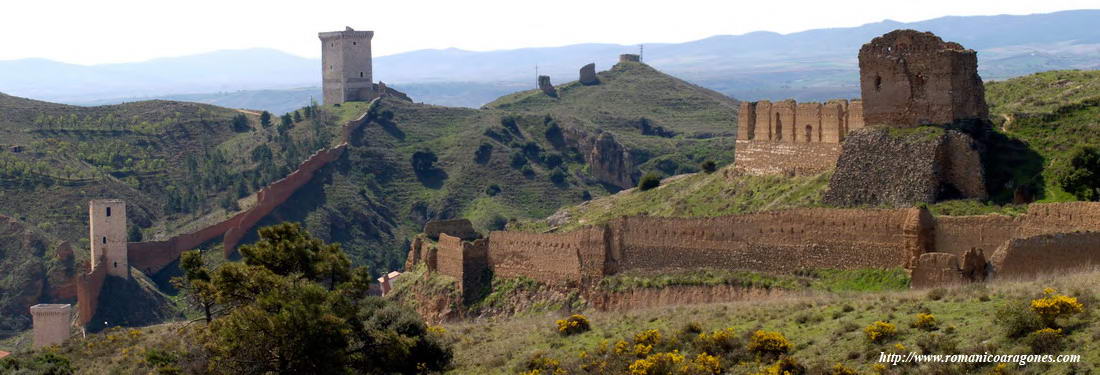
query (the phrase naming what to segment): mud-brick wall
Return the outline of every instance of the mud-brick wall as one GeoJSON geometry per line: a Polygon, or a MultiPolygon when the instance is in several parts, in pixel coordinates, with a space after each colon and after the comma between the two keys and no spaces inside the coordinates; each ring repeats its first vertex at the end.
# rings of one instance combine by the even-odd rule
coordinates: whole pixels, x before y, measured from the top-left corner
{"type": "Polygon", "coordinates": [[[546,283],[557,284],[565,284],[578,282],[602,272],[606,250],[606,229],[601,227],[583,229],[561,234],[539,234],[495,231],[490,234],[489,257],[494,276],[503,277],[526,276],[546,283]],[[582,262],[581,253],[585,258],[582,262]]]}
{"type": "Polygon", "coordinates": [[[963,216],[940,216],[935,218],[935,251],[953,254],[961,258],[965,252],[973,248],[982,249],[985,254],[991,254],[995,249],[1014,236],[1017,231],[1018,219],[1004,215],[991,214],[993,215],[963,216]]]}
{"type": "MultiPolygon", "coordinates": [[[[77,277],[76,283],[77,287],[78,313],[78,324],[81,326],[88,324],[96,313],[99,297],[104,282],[107,275],[107,267],[94,267],[94,269],[87,273],[80,273],[77,277]]],[[[82,267],[82,269],[88,269],[92,267],[82,267]]],[[[98,261],[102,262],[105,260],[101,259],[98,261]]]]}
{"type": "Polygon", "coordinates": [[[460,288],[464,293],[476,290],[483,285],[488,267],[488,240],[481,239],[473,241],[464,241],[460,238],[443,233],[439,235],[436,258],[437,268],[440,273],[453,277],[460,282],[460,288]]]}
{"type": "Polygon", "coordinates": [[[1072,270],[1083,270],[1100,266],[1100,232],[1077,232],[1071,233],[1048,234],[1009,240],[994,253],[991,260],[993,271],[997,278],[1008,278],[1031,277],[1042,274],[1061,273],[1072,270]]]}
{"type": "Polygon", "coordinates": [[[1027,214],[1023,215],[1018,230],[1017,237],[1033,236],[1043,234],[1080,231],[1100,231],[1100,203],[1094,202],[1071,202],[1067,203],[1058,203],[1036,204],[1029,205],[1027,214]]]}
{"type": "Polygon", "coordinates": [[[661,270],[710,267],[764,271],[792,271],[805,268],[901,267],[907,260],[903,227],[906,215],[903,210],[804,209],[713,218],[691,219],[640,217],[622,218],[612,223],[613,241],[611,256],[617,270],[661,270]]]}

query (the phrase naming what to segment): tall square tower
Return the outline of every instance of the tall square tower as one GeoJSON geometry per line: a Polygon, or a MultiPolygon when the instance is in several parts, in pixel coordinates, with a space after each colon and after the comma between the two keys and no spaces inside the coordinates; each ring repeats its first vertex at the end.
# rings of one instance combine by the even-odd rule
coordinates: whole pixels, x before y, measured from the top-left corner
{"type": "Polygon", "coordinates": [[[349,101],[357,101],[373,99],[374,94],[374,87],[372,81],[372,63],[371,42],[373,35],[373,31],[356,31],[347,26],[345,31],[327,32],[318,33],[322,43],[323,97],[324,104],[337,104],[349,101]]]}
{"type": "Polygon", "coordinates": [[[89,220],[92,266],[93,270],[97,267],[108,267],[107,274],[120,277],[127,279],[130,278],[127,253],[127,223],[125,202],[117,199],[105,199],[103,200],[92,200],[89,204],[89,220]]]}

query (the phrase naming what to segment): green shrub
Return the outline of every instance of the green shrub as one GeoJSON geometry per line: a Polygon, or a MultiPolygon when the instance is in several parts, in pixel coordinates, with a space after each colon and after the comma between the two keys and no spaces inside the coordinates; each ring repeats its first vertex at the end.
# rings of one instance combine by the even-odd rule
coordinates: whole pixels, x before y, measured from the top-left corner
{"type": "Polygon", "coordinates": [[[728,328],[723,330],[717,330],[710,333],[699,333],[694,340],[693,344],[698,351],[716,355],[723,355],[735,352],[743,347],[743,343],[739,336],[737,336],[732,328],[728,328]]]}
{"type": "Polygon", "coordinates": [[[1031,349],[1033,353],[1052,353],[1057,351],[1062,348],[1064,335],[1062,329],[1044,328],[1031,333],[1024,339],[1024,343],[1031,349]]]}
{"type": "Polygon", "coordinates": [[[994,319],[997,325],[1003,329],[1006,336],[1012,338],[1016,338],[1024,336],[1043,327],[1043,323],[1039,317],[1035,313],[1018,301],[1008,303],[998,308],[994,315],[994,319]]]}
{"type": "Polygon", "coordinates": [[[1055,182],[1065,190],[1081,200],[1095,201],[1100,200],[1100,150],[1091,146],[1076,147],[1066,159],[1057,164],[1052,172],[1055,182]]]}
{"type": "Polygon", "coordinates": [[[643,176],[639,182],[638,187],[640,191],[646,191],[650,190],[659,186],[661,182],[661,177],[658,173],[650,172],[643,176]]]}
{"type": "Polygon", "coordinates": [[[493,146],[488,143],[482,143],[479,147],[475,152],[475,162],[481,164],[487,163],[490,159],[492,152],[493,146]]]}
{"type": "Polygon", "coordinates": [[[940,333],[929,333],[918,337],[916,344],[921,350],[923,354],[952,354],[957,352],[958,343],[955,339],[947,335],[940,333]]]}
{"type": "Polygon", "coordinates": [[[502,190],[501,187],[497,184],[493,184],[489,186],[488,186],[485,191],[486,195],[491,196],[495,196],[499,194],[502,190]]]}
{"type": "Polygon", "coordinates": [[[548,177],[554,183],[559,185],[565,183],[566,179],[566,173],[560,168],[555,168],[548,177]]]}
{"type": "Polygon", "coordinates": [[[524,167],[527,163],[527,159],[522,153],[518,152],[513,152],[511,159],[511,166],[516,169],[520,169],[524,167]]]}
{"type": "Polygon", "coordinates": [[[700,164],[700,168],[705,172],[709,174],[715,172],[717,169],[717,165],[714,161],[710,160],[707,160],[700,164]]]}

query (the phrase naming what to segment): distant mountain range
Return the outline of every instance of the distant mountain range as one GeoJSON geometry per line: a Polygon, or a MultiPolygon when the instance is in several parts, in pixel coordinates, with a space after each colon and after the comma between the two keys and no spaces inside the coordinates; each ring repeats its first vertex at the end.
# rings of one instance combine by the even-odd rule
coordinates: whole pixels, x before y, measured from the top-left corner
{"type": "MultiPolygon", "coordinates": [[[[857,53],[861,45],[876,36],[901,27],[931,32],[979,52],[980,74],[989,81],[1054,69],[1100,69],[1100,28],[1095,27],[1100,10],[1075,10],[1047,14],[950,17],[907,23],[888,20],[849,28],[820,29],[788,34],[756,32],[736,36],[722,35],[685,43],[644,44],[644,61],[652,67],[740,99],[784,99],[813,100],[858,96],[857,53]]],[[[310,97],[319,98],[319,59],[308,59],[269,49],[247,49],[226,51],[134,63],[81,66],[40,59],[0,61],[0,92],[31,98],[75,104],[102,104],[142,98],[164,98],[283,112],[307,104],[310,97]]],[[[535,86],[535,65],[542,74],[550,74],[555,84],[576,80],[578,67],[593,61],[601,71],[614,64],[621,53],[637,53],[638,45],[583,44],[558,47],[476,52],[453,49],[417,51],[375,58],[375,78],[409,93],[415,100],[435,104],[476,107],[504,94],[535,86]]],[[[377,41],[385,38],[385,30],[379,30],[377,41]]]]}

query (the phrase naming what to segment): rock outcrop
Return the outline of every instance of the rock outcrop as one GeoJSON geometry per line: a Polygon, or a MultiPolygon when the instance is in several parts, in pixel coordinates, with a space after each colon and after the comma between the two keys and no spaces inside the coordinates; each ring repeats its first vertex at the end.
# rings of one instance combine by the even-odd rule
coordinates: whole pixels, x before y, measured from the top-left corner
{"type": "Polygon", "coordinates": [[[865,123],[869,125],[883,125],[901,127],[911,127],[930,124],[949,124],[964,120],[987,120],[988,111],[984,97],[984,86],[977,72],[976,52],[953,42],[946,42],[932,33],[909,30],[896,30],[876,38],[861,47],[859,54],[860,80],[865,123]]]}
{"type": "Polygon", "coordinates": [[[579,71],[579,82],[584,85],[594,85],[599,83],[596,73],[594,63],[589,63],[581,68],[579,71]]]}
{"type": "Polygon", "coordinates": [[[931,127],[923,127],[908,131],[894,131],[884,128],[866,128],[853,132],[845,142],[835,172],[830,181],[829,188],[823,198],[826,203],[840,206],[877,205],[907,206],[923,202],[930,203],[949,198],[985,198],[986,194],[979,145],[968,135],[957,131],[931,127]]]}

